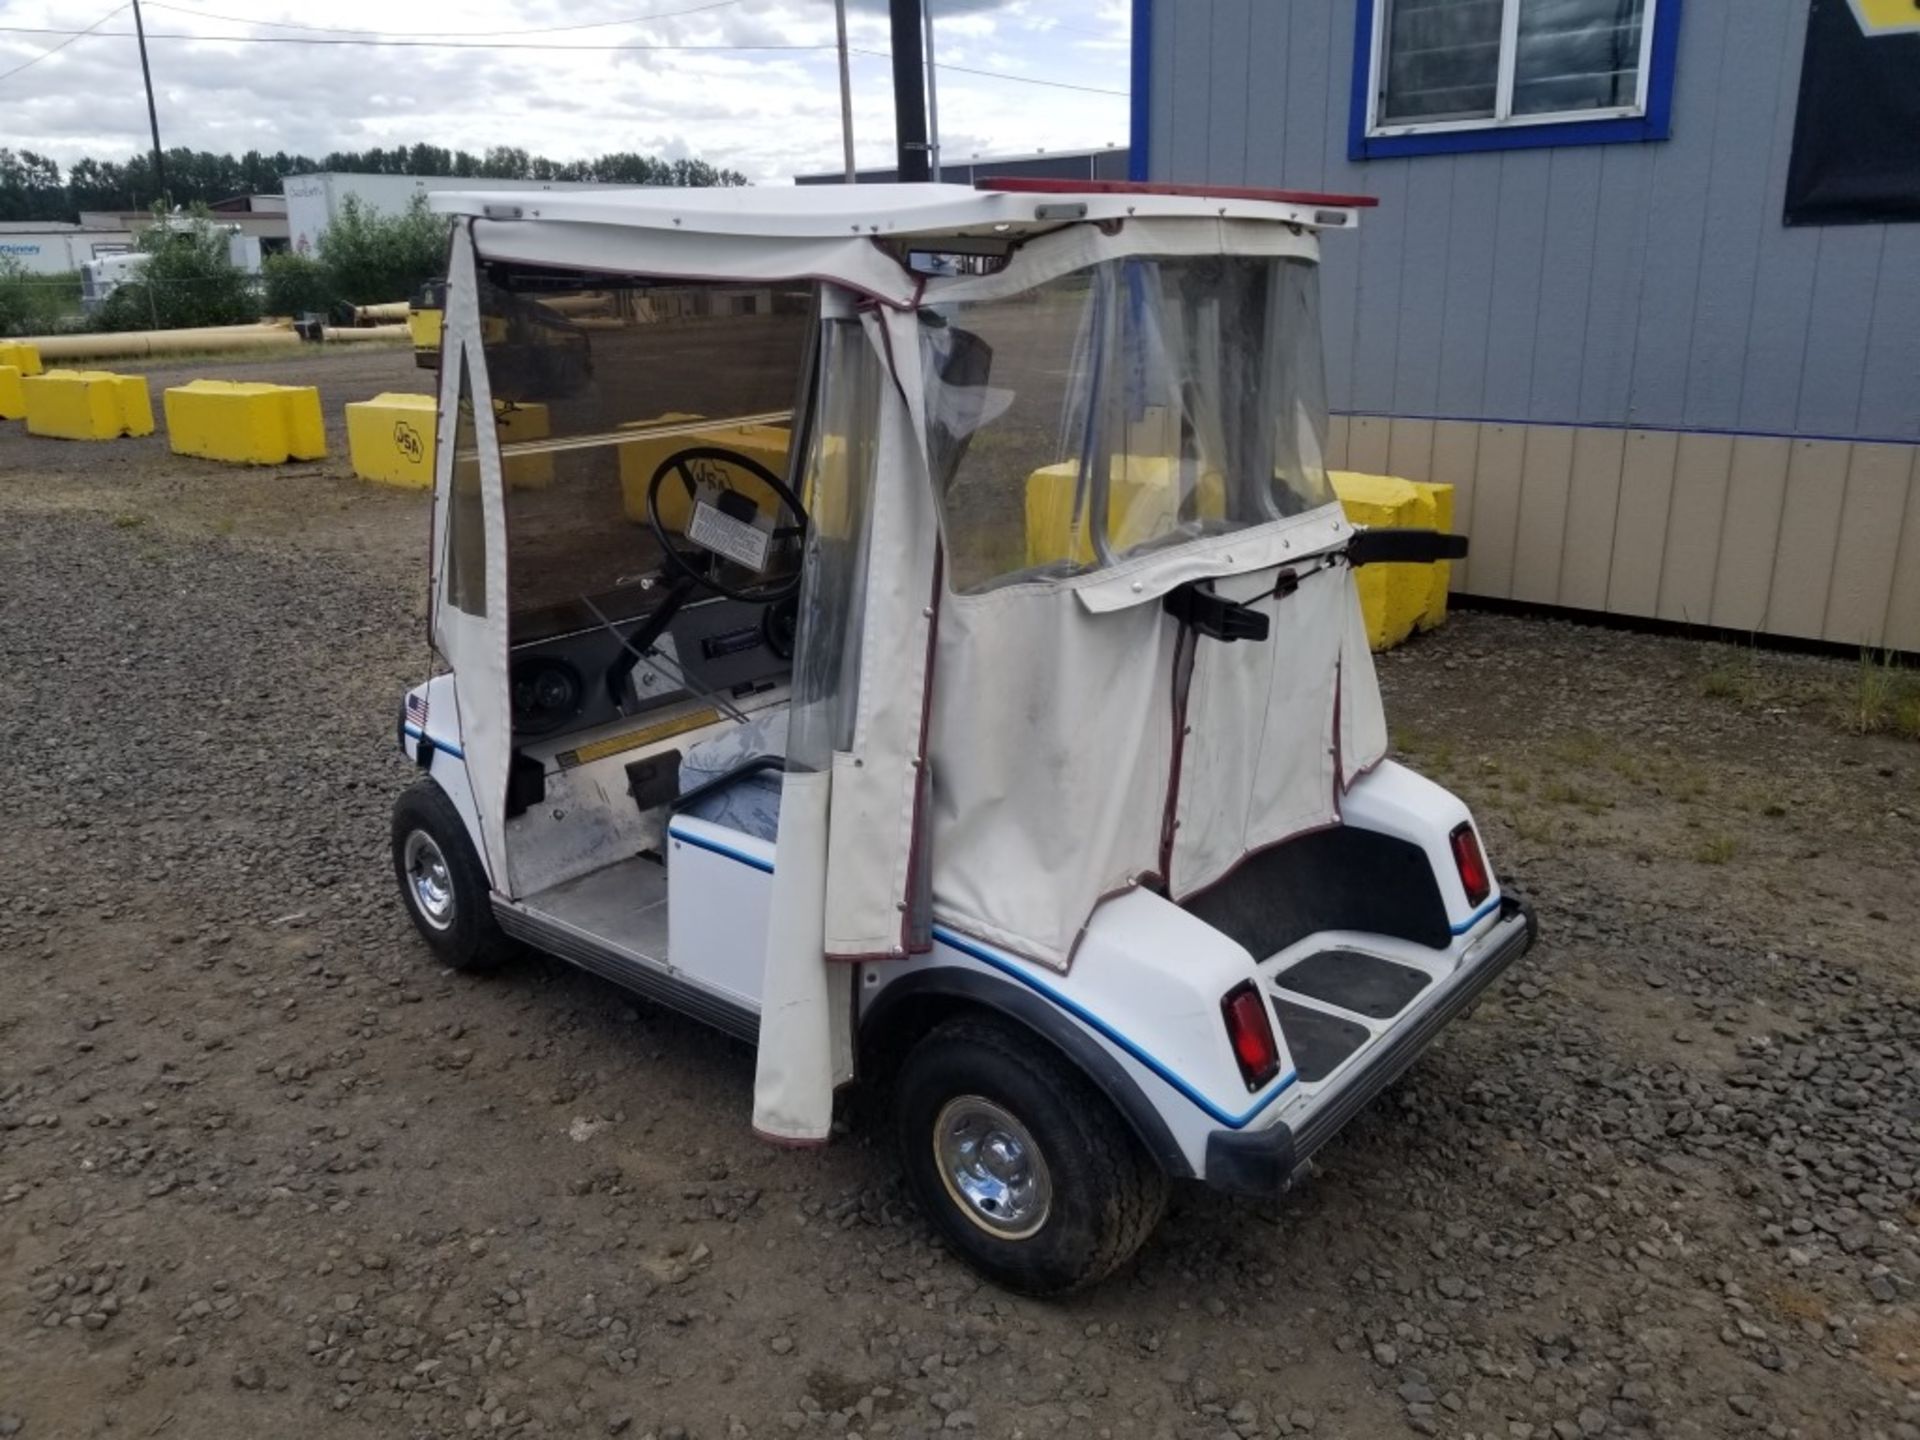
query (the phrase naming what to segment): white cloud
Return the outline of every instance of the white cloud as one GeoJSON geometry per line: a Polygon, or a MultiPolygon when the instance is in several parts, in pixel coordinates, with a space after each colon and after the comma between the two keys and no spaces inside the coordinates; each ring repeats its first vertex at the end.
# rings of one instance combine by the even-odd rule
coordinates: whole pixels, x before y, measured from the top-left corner
{"type": "MultiPolygon", "coordinates": [[[[474,151],[505,144],[567,160],[615,150],[697,156],[767,183],[840,164],[840,115],[831,0],[741,0],[689,14],[533,36],[506,50],[284,43],[344,36],[263,26],[264,21],[467,36],[545,26],[575,27],[691,8],[702,0],[415,0],[338,0],[318,11],[283,0],[144,0],[149,36],[273,36],[275,44],[151,38],[163,143],[214,150],[322,153],[421,140],[474,151]],[[557,50],[541,45],[803,46],[807,49],[557,50]]],[[[147,147],[146,115],[130,15],[123,12],[86,37],[0,84],[8,143],[70,162],[84,154],[117,159],[147,147]]],[[[1126,0],[936,0],[937,59],[943,64],[1118,92],[1127,90],[1126,0]]],[[[943,146],[948,156],[1086,148],[1126,141],[1128,114],[1125,96],[1054,88],[944,69],[937,76],[943,146]]],[[[886,0],[849,0],[852,57],[856,151],[861,164],[891,164],[894,146],[886,0]]],[[[0,0],[0,25],[75,30],[100,18],[103,0],[0,0]]],[[[63,37],[0,32],[0,72],[30,59],[63,37]]]]}

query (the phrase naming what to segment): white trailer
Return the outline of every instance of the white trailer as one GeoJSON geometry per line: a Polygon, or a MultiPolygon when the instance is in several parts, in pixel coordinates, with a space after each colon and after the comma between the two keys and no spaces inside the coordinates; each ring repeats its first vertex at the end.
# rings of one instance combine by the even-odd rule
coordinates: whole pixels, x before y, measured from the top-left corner
{"type": "Polygon", "coordinates": [[[0,225],[0,260],[11,261],[30,274],[55,275],[80,270],[86,262],[110,255],[125,253],[134,248],[135,238],[131,231],[95,229],[63,224],[21,224],[0,225]]]}
{"type": "Polygon", "coordinates": [[[490,191],[549,190],[591,188],[591,182],[554,182],[466,179],[442,176],[413,176],[335,172],[320,172],[286,177],[283,186],[291,249],[300,254],[311,254],[348,197],[356,198],[365,209],[391,215],[404,212],[416,197],[483,186],[490,191]]]}

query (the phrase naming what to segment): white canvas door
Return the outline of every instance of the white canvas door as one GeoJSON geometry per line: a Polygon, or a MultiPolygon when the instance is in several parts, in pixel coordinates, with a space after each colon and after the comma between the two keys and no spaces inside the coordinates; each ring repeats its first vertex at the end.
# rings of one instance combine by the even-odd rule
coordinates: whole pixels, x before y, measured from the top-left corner
{"type": "Polygon", "coordinates": [[[482,857],[496,890],[508,888],[504,833],[504,807],[511,743],[507,676],[506,555],[501,469],[480,332],[472,241],[465,227],[456,230],[451,248],[435,456],[435,493],[432,562],[433,640],[453,674],[461,746],[479,821],[482,857]]]}

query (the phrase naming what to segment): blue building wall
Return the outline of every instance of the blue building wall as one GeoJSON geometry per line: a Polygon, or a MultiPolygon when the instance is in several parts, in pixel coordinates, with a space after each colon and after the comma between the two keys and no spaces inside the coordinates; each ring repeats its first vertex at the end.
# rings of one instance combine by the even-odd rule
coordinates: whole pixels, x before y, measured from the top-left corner
{"type": "Polygon", "coordinates": [[[1920,439],[1920,225],[1786,228],[1781,219],[1807,12],[1806,0],[1686,0],[1679,28],[1669,141],[1349,161],[1356,4],[1362,0],[1136,0],[1137,63],[1136,146],[1149,179],[1331,190],[1379,196],[1357,235],[1332,236],[1324,248],[1329,389],[1335,410],[1392,416],[1638,427],[1908,441],[1920,439]]]}

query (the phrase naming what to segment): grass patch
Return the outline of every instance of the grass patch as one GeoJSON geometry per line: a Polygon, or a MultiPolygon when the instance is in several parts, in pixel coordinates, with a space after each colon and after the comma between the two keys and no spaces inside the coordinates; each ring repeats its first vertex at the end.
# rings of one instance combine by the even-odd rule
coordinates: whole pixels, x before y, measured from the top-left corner
{"type": "Polygon", "coordinates": [[[1855,735],[1887,735],[1920,741],[1920,668],[1904,663],[1892,653],[1863,648],[1851,677],[1841,682],[1815,681],[1795,685],[1763,667],[1759,650],[1751,648],[1718,661],[1698,678],[1701,694],[1752,710],[1771,710],[1792,705],[1826,712],[1837,727],[1855,735]]]}
{"type": "Polygon", "coordinates": [[[1604,808],[1604,802],[1592,792],[1583,788],[1578,782],[1565,779],[1548,781],[1541,792],[1542,798],[1551,803],[1591,809],[1598,807],[1604,808]]]}
{"type": "Polygon", "coordinates": [[[1610,762],[1618,752],[1618,745],[1607,736],[1591,731],[1582,731],[1555,738],[1549,746],[1550,755],[1564,764],[1572,766],[1588,766],[1610,762]]]}
{"type": "Polygon", "coordinates": [[[1508,819],[1516,836],[1530,843],[1542,844],[1558,839],[1565,839],[1565,826],[1541,812],[1527,810],[1514,812],[1508,819]]]}
{"type": "Polygon", "coordinates": [[[1844,726],[1858,734],[1890,734],[1920,740],[1920,671],[1900,663],[1892,654],[1863,649],[1854,675],[1841,704],[1844,726]]]}
{"type": "Polygon", "coordinates": [[[10,257],[0,257],[0,336],[44,334],[70,328],[78,323],[80,312],[81,277],[78,271],[44,274],[30,272],[10,257]]]}
{"type": "Polygon", "coordinates": [[[1453,767],[1455,759],[1453,743],[1446,738],[1429,735],[1411,728],[1400,729],[1394,736],[1393,745],[1404,758],[1417,759],[1433,770],[1447,770],[1453,767]]]}
{"type": "Polygon", "coordinates": [[[1760,653],[1756,647],[1750,646],[1744,650],[1729,653],[1700,676],[1699,689],[1704,696],[1727,701],[1748,708],[1764,708],[1783,699],[1781,688],[1768,675],[1760,662],[1760,653]]]}
{"type": "Polygon", "coordinates": [[[1727,863],[1738,853],[1739,843],[1734,837],[1722,834],[1709,837],[1701,841],[1694,853],[1694,858],[1701,864],[1719,865],[1727,863]]]}

